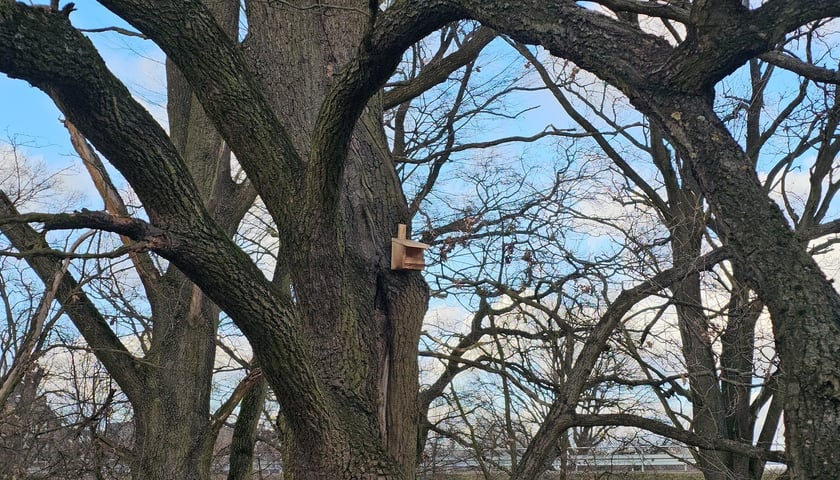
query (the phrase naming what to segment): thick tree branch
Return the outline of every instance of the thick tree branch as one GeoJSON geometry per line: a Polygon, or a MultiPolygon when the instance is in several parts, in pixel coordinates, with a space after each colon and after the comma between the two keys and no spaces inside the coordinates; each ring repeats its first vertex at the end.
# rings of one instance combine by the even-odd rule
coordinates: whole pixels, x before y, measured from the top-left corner
{"type": "Polygon", "coordinates": [[[235,424],[231,442],[230,467],[227,480],[244,480],[252,478],[251,472],[254,461],[254,450],[258,435],[258,429],[267,391],[267,382],[260,377],[241,400],[239,413],[235,424]]]}
{"type": "Polygon", "coordinates": [[[804,62],[794,57],[778,51],[769,51],[760,56],[761,60],[797,74],[814,81],[835,84],[840,84],[840,71],[826,68],[804,62]]]}
{"type": "Polygon", "coordinates": [[[35,213],[4,215],[0,216],[0,225],[28,223],[43,223],[45,231],[54,230],[81,229],[87,228],[101,230],[120,234],[135,240],[148,242],[151,248],[157,248],[163,250],[167,249],[171,244],[166,233],[162,230],[142,220],[128,217],[123,217],[112,215],[106,212],[84,210],[79,212],[69,213],[35,213]]]}
{"type": "Polygon", "coordinates": [[[725,12],[745,12],[746,8],[740,0],[694,0],[691,4],[689,15],[689,28],[704,28],[708,25],[716,20],[715,15],[725,12]]]}
{"type": "MultiPolygon", "coordinates": [[[[299,327],[296,307],[270,283],[247,255],[233,243],[207,212],[188,171],[168,137],[147,111],[132,98],[130,93],[108,70],[89,40],[73,29],[65,17],[16,3],[1,2],[0,7],[0,70],[15,78],[22,78],[48,93],[63,112],[118,169],[134,188],[144,205],[154,227],[166,230],[168,241],[155,244],[156,251],[176,265],[220,307],[226,311],[250,340],[267,376],[288,412],[301,420],[295,425],[313,451],[327,444],[320,435],[343,431],[333,413],[337,408],[333,399],[327,397],[309,357],[312,349],[305,345],[299,327]]],[[[130,236],[142,234],[147,227],[129,219],[118,219],[93,212],[41,217],[52,228],[74,228],[83,218],[87,225],[98,225],[130,236]]],[[[186,21],[178,7],[182,2],[162,2],[161,15],[153,17],[152,23],[166,24],[162,14],[176,9],[175,18],[186,21]]],[[[246,118],[236,118],[235,122],[248,129],[247,139],[260,144],[259,131],[253,131],[246,118]]],[[[148,17],[148,11],[137,12],[141,2],[125,2],[134,7],[134,14],[148,17]]],[[[208,19],[188,17],[197,26],[208,19]]],[[[218,47],[219,39],[206,38],[218,47]]],[[[202,62],[210,58],[205,51],[201,56],[202,62]]],[[[185,39],[196,39],[176,30],[185,39]]],[[[261,182],[277,182],[280,176],[261,182]]],[[[200,41],[192,47],[203,48],[200,41]]],[[[274,145],[273,140],[261,139],[274,145]]]]}
{"type": "Polygon", "coordinates": [[[814,20],[840,15],[840,4],[833,0],[798,0],[794,1],[780,0],[771,1],[752,11],[747,10],[738,0],[705,0],[693,2],[688,37],[677,49],[661,71],[662,79],[674,90],[688,92],[700,90],[710,92],[715,84],[749,60],[771,49],[782,41],[788,33],[814,20]]]}
{"type": "Polygon", "coordinates": [[[620,90],[632,85],[638,86],[650,84],[650,76],[661,67],[663,60],[669,58],[674,50],[664,39],[645,33],[633,26],[571,2],[544,2],[524,8],[501,0],[480,1],[476,0],[451,0],[463,9],[466,15],[523,43],[541,45],[557,57],[564,58],[610,82],[620,90]]]}
{"type": "Polygon", "coordinates": [[[564,390],[558,394],[545,419],[517,466],[513,478],[534,478],[542,471],[562,432],[569,427],[565,418],[572,413],[590,377],[592,371],[609,337],[630,309],[644,298],[696,271],[709,269],[730,256],[729,249],[721,248],[699,258],[691,265],[686,268],[673,268],[662,272],[632,288],[624,290],[614,299],[592,330],[580,351],[573,367],[567,374],[567,379],[564,390]]]}
{"type": "Polygon", "coordinates": [[[302,171],[305,167],[289,136],[264,95],[235,45],[218,25],[209,9],[199,0],[187,0],[176,2],[157,0],[107,0],[102,3],[154,40],[178,67],[214,124],[233,150],[281,230],[294,227],[291,221],[300,207],[293,201],[300,193],[299,175],[292,173],[302,171]]]}
{"type": "Polygon", "coordinates": [[[595,0],[595,2],[604,6],[617,13],[622,12],[640,14],[653,17],[673,20],[684,24],[689,22],[689,12],[686,10],[675,5],[664,3],[658,3],[651,1],[625,0],[595,0]]]}
{"type": "Polygon", "coordinates": [[[834,0],[769,0],[753,12],[754,24],[766,32],[772,37],[783,38],[785,34],[793,31],[813,21],[840,16],[840,4],[834,0]]]}
{"type": "Polygon", "coordinates": [[[347,148],[355,125],[369,99],[382,88],[398,65],[404,51],[428,34],[448,23],[465,17],[459,9],[445,0],[405,0],[396,2],[379,15],[372,30],[364,38],[357,54],[342,70],[323,102],[315,123],[309,169],[307,176],[307,200],[312,210],[321,210],[320,206],[324,206],[326,212],[334,211],[337,205],[342,175],[347,157],[347,148]]]}
{"type": "Polygon", "coordinates": [[[433,61],[428,64],[422,69],[417,77],[407,81],[394,84],[391,89],[384,93],[382,98],[383,108],[387,110],[393,108],[402,103],[415,98],[431,88],[447,79],[453,72],[463,67],[476,58],[483,48],[496,37],[496,33],[491,29],[484,27],[479,27],[473,34],[471,38],[450,55],[433,61]]]}
{"type": "Polygon", "coordinates": [[[646,85],[662,89],[688,92],[709,91],[715,83],[739,67],[750,58],[769,50],[789,32],[811,20],[840,15],[840,5],[831,0],[799,0],[792,9],[788,9],[789,2],[772,2],[753,12],[747,11],[735,0],[698,2],[693,6],[689,37],[675,50],[662,39],[646,34],[632,26],[571,3],[561,2],[546,3],[526,10],[514,8],[504,2],[488,1],[454,0],[469,16],[524,43],[540,44],[556,56],[568,59],[625,91],[631,86],[641,90],[646,85]],[[582,32],[599,32],[596,37],[582,32]]]}
{"type": "Polygon", "coordinates": [[[26,80],[48,94],[71,122],[113,163],[134,187],[154,224],[164,225],[187,212],[202,211],[201,203],[189,173],[163,130],[143,107],[132,98],[130,92],[110,73],[90,41],[73,28],[66,18],[17,3],[9,5],[0,3],[0,70],[12,77],[26,80]]]}
{"type": "Polygon", "coordinates": [[[837,219],[818,225],[810,227],[807,231],[801,233],[799,232],[800,237],[809,239],[810,240],[814,240],[827,235],[836,234],[840,233],[840,219],[837,219]]]}

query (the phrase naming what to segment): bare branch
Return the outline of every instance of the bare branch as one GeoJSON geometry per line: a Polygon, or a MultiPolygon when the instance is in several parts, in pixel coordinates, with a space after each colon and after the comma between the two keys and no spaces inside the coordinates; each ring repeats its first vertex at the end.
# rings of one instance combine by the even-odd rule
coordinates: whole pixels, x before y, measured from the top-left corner
{"type": "Polygon", "coordinates": [[[446,80],[450,74],[476,58],[482,49],[497,36],[490,28],[480,27],[475,31],[470,39],[459,47],[457,51],[448,56],[431,62],[424,67],[417,77],[405,82],[395,84],[383,94],[383,108],[387,110],[418,96],[432,87],[446,80]]]}
{"type": "Polygon", "coordinates": [[[519,43],[514,43],[514,47],[522,56],[530,61],[545,84],[566,113],[591,136],[613,162],[621,169],[623,173],[639,187],[658,210],[667,218],[670,211],[667,204],[656,191],[624,158],[613,146],[607,137],[610,134],[599,129],[583,114],[576,109],[563,92],[560,86],[555,83],[545,67],[533,53],[525,46],[519,43]]]}
{"type": "Polygon", "coordinates": [[[115,32],[126,36],[133,37],[137,37],[143,39],[148,39],[148,37],[142,33],[129,30],[121,27],[111,26],[112,27],[107,27],[88,29],[79,29],[79,31],[87,33],[92,33],[115,32]]]}
{"type": "Polygon", "coordinates": [[[664,3],[659,3],[652,1],[622,0],[595,0],[595,2],[604,6],[617,13],[622,12],[641,14],[653,17],[673,20],[682,23],[689,23],[689,12],[686,10],[675,5],[664,3]]]}
{"type": "MultiPolygon", "coordinates": [[[[39,305],[29,324],[24,340],[18,349],[9,372],[0,379],[0,406],[5,405],[12,392],[25,373],[30,367],[30,363],[37,351],[38,340],[41,336],[53,301],[61,285],[62,280],[70,265],[69,259],[65,259],[54,275],[51,283],[46,283],[46,288],[39,305]]],[[[86,234],[77,239],[71,247],[70,252],[76,250],[91,234],[86,234]]]]}
{"type": "Polygon", "coordinates": [[[778,51],[770,51],[760,55],[761,60],[797,74],[814,81],[835,84],[840,84],[840,71],[830,69],[807,63],[797,58],[778,51]]]}
{"type": "Polygon", "coordinates": [[[515,473],[515,478],[527,478],[540,471],[554,448],[561,433],[569,427],[568,416],[574,409],[608,338],[631,308],[644,298],[699,270],[709,269],[730,256],[730,252],[726,249],[721,248],[699,258],[687,268],[673,268],[662,272],[630,289],[623,290],[613,301],[594,327],[580,351],[573,367],[567,374],[567,379],[564,390],[555,400],[545,419],[522,458],[515,473]]]}
{"type": "Polygon", "coordinates": [[[45,231],[88,228],[117,233],[133,239],[145,241],[154,248],[164,249],[170,244],[166,232],[142,220],[129,217],[124,217],[112,215],[106,212],[84,210],[74,213],[31,213],[15,215],[0,215],[0,225],[20,223],[43,223],[45,231]]]}
{"type": "MultiPolygon", "coordinates": [[[[83,135],[70,120],[65,120],[64,124],[70,135],[74,148],[81,158],[92,180],[105,204],[106,210],[112,214],[124,217],[130,216],[128,210],[122,198],[113,183],[103,163],[83,135]]],[[[147,290],[152,288],[154,283],[159,279],[160,275],[150,257],[146,254],[135,249],[130,256],[147,290]]],[[[123,237],[123,242],[127,245],[131,244],[127,237],[123,237]]]]}
{"type": "MultiPolygon", "coordinates": [[[[138,400],[142,397],[142,382],[141,377],[146,367],[131,355],[109,326],[107,321],[81,289],[77,282],[69,272],[63,272],[56,294],[56,298],[99,358],[131,399],[138,400]]],[[[19,251],[34,248],[48,248],[42,236],[26,224],[0,224],[0,230],[19,251]]],[[[45,284],[50,285],[62,270],[62,263],[53,258],[40,256],[26,258],[29,264],[45,284]]],[[[15,207],[4,193],[0,192],[0,213],[7,218],[18,216],[15,207]]]]}

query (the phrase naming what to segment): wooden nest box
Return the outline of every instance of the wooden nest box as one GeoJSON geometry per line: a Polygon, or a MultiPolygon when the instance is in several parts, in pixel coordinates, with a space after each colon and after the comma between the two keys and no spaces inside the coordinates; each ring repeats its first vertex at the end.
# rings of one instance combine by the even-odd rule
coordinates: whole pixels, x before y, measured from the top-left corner
{"type": "Polygon", "coordinates": [[[430,245],[406,239],[406,224],[399,224],[397,238],[392,238],[391,257],[391,270],[414,270],[421,271],[425,268],[424,255],[424,250],[430,247],[430,245]]]}

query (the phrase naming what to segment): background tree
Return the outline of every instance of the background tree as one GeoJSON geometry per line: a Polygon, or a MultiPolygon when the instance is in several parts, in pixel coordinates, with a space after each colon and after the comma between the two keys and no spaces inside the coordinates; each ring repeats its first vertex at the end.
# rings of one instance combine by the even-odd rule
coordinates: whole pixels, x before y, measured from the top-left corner
{"type": "MultiPolygon", "coordinates": [[[[669,406],[667,398],[676,394],[693,405],[689,429],[708,437],[721,437],[742,442],[755,441],[758,447],[769,449],[779,422],[781,400],[777,381],[780,371],[760,359],[760,351],[767,347],[756,342],[762,333],[756,330],[763,304],[750,295],[743,281],[744,276],[724,269],[721,274],[726,280],[722,282],[729,291],[729,301],[717,306],[700,292],[708,289],[698,276],[686,277],[673,292],[669,303],[675,307],[687,376],[690,380],[690,393],[651,365],[641,365],[648,376],[653,370],[666,387],[658,394],[676,427],[682,428],[676,414],[669,406]],[[769,405],[763,428],[753,441],[758,411],[769,405]]],[[[708,214],[703,212],[702,195],[685,167],[687,163],[662,140],[662,135],[653,124],[643,138],[609,142],[588,119],[595,118],[611,126],[619,122],[614,111],[595,108],[605,104],[579,85],[577,92],[564,93],[560,86],[568,87],[576,84],[553,79],[546,72],[541,75],[549,84],[557,84],[553,91],[566,112],[589,132],[627,180],[626,202],[639,202],[657,211],[670,235],[672,259],[664,264],[684,265],[701,255],[701,235],[715,239],[719,236],[712,221],[710,234],[705,232],[708,214]],[[659,172],[653,184],[645,178],[645,156],[659,172]],[[581,113],[576,110],[575,102],[586,110],[581,113]]],[[[789,163],[809,165],[809,159],[797,160],[812,145],[821,159],[830,150],[836,130],[830,103],[819,102],[822,112],[804,126],[800,124],[799,107],[808,96],[809,78],[800,79],[798,94],[775,110],[765,109],[765,91],[777,95],[773,66],[754,59],[743,72],[749,79],[747,93],[739,94],[729,85],[724,85],[718,108],[731,124],[730,130],[739,133],[756,169],[767,164],[772,172],[789,163]],[[792,143],[789,135],[773,136],[780,130],[803,132],[792,143]],[[782,148],[774,139],[789,142],[782,148]],[[731,111],[733,98],[738,102],[731,111]]],[[[705,452],[701,449],[695,452],[698,465],[708,478],[760,478],[765,463],[733,452],[705,452]]],[[[823,214],[830,209],[833,193],[818,187],[809,193],[807,203],[821,206],[823,214]]],[[[818,166],[823,160],[814,161],[812,184],[833,184],[818,166]]],[[[787,46],[789,51],[801,51],[806,58],[814,58],[809,43],[794,41],[787,46]]],[[[642,345],[656,326],[655,320],[640,330],[642,345]]],[[[831,36],[832,32],[815,23],[821,37],[831,36]]],[[[664,243],[656,241],[645,250],[651,252],[664,243]]],[[[790,202],[783,199],[793,219],[800,215],[789,208],[790,202]]],[[[631,356],[639,358],[636,348],[631,345],[631,356]]],[[[811,95],[821,97],[820,89],[813,89],[811,95]]],[[[765,186],[766,192],[774,189],[772,181],[765,186]]],[[[830,51],[830,41],[819,46],[830,51]]],[[[832,229],[823,227],[820,231],[827,235],[832,229]]],[[[626,136],[633,128],[621,129],[626,136]]],[[[677,33],[671,41],[682,41],[677,33]]],[[[815,105],[807,100],[808,109],[815,105]]]]}
{"type": "MultiPolygon", "coordinates": [[[[81,475],[106,473],[115,465],[116,458],[99,441],[119,400],[108,387],[110,381],[104,373],[75,362],[84,358],[84,346],[75,345],[65,325],[61,322],[62,312],[54,303],[61,277],[72,267],[85,283],[94,281],[96,273],[72,264],[70,258],[59,259],[59,271],[43,288],[12,246],[4,244],[0,253],[0,268],[3,273],[0,289],[4,315],[3,327],[0,331],[0,459],[0,469],[11,478],[77,478],[81,475]]],[[[6,201],[29,208],[39,205],[62,209],[79,198],[78,193],[67,189],[67,171],[50,172],[45,165],[29,161],[22,152],[30,146],[12,137],[0,147],[0,182],[6,201]]],[[[94,256],[97,244],[95,232],[88,231],[76,236],[55,239],[65,245],[67,255],[94,256]]]]}
{"type": "MultiPolygon", "coordinates": [[[[419,211],[428,230],[423,236],[440,247],[432,250],[443,262],[429,269],[440,294],[456,298],[476,314],[465,331],[449,324],[437,327],[429,337],[430,351],[420,353],[442,359],[444,371],[421,395],[423,405],[457,387],[467,391],[448,395],[452,410],[431,409],[444,427],[430,426],[438,434],[452,431],[458,443],[474,455],[479,466],[491,461],[481,457],[511,449],[514,468],[517,448],[501,450],[495,433],[477,442],[476,419],[452,422],[461,412],[476,417],[488,402],[467,400],[488,385],[487,376],[472,383],[446,384],[464,372],[476,368],[500,377],[488,384],[500,389],[498,397],[509,400],[506,375],[524,375],[526,380],[540,377],[540,365],[529,362],[507,364],[508,353],[498,358],[487,354],[488,345],[497,343],[500,330],[487,324],[492,309],[485,302],[500,296],[520,306],[510,310],[538,304],[555,294],[574,303],[581,289],[593,292],[586,280],[604,284],[605,304],[627,278],[644,278],[676,264],[687,270],[701,254],[701,242],[706,231],[705,216],[689,181],[682,181],[681,160],[673,157],[659,135],[632,113],[624,98],[566,61],[551,72],[533,53],[519,45],[515,46],[581,131],[553,129],[569,143],[560,146],[581,170],[584,158],[604,158],[615,163],[614,171],[605,170],[591,177],[565,178],[556,196],[543,194],[522,205],[513,200],[522,190],[534,188],[532,182],[481,163],[475,173],[468,168],[437,165],[458,181],[459,193],[419,211]],[[578,245],[566,251],[561,244],[608,232],[614,254],[611,263],[601,254],[601,277],[576,270],[575,289],[564,289],[565,279],[552,269],[569,268],[570,257],[583,256],[593,271],[595,255],[578,245]],[[589,201],[611,215],[600,219],[591,214],[583,215],[589,201]],[[536,282],[544,292],[532,295],[522,291],[536,282]],[[687,249],[678,261],[670,259],[672,247],[675,254],[687,249]],[[660,170],[652,181],[644,177],[660,170]],[[540,231],[553,225],[550,235],[540,231]]],[[[701,291],[709,291],[700,273],[682,279],[651,319],[637,313],[624,328],[628,351],[622,354],[641,363],[642,372],[591,372],[590,385],[605,380],[648,392],[649,400],[661,399],[664,423],[628,414],[630,404],[624,402],[622,416],[592,415],[595,411],[584,409],[584,398],[577,399],[581,420],[646,428],[678,438],[697,433],[689,443],[702,447],[694,451],[698,465],[709,478],[760,475],[765,464],[750,457],[767,455],[778,424],[778,410],[773,406],[758,441],[761,449],[734,451],[712,444],[718,438],[751,444],[756,412],[775,396],[776,381],[751,387],[751,380],[766,380],[771,372],[766,362],[753,366],[753,352],[765,347],[756,344],[754,328],[762,307],[742,291],[732,290],[729,326],[722,337],[713,316],[723,317],[725,308],[701,302],[701,291]],[[655,334],[670,315],[681,319],[670,328],[681,330],[686,341],[658,340],[655,334]],[[649,353],[674,346],[685,351],[677,366],[649,353]],[[670,405],[676,393],[680,407],[694,404],[687,419],[670,405]],[[764,386],[754,405],[749,405],[749,391],[764,386]],[[679,384],[687,377],[696,385],[691,392],[679,384]],[[718,356],[721,339],[724,353],[718,356]]],[[[503,329],[504,342],[515,355],[535,356],[532,344],[536,334],[528,328],[540,328],[542,335],[559,337],[563,327],[544,328],[537,320],[536,327],[503,329]]],[[[411,118],[413,125],[436,124],[420,120],[450,100],[435,89],[416,99],[416,107],[403,106],[401,118],[411,118]]],[[[452,151],[462,155],[477,146],[496,145],[492,142],[462,143],[460,131],[427,156],[437,159],[452,151]]],[[[518,423],[520,446],[528,444],[529,427],[518,423]]],[[[608,400],[622,405],[615,389],[603,384],[599,388],[613,394],[608,400]]],[[[410,166],[425,164],[421,159],[410,158],[410,166]]],[[[619,338],[611,341],[614,347],[626,343],[619,338]]],[[[528,178],[543,178],[529,169],[528,178]]],[[[462,107],[456,96],[451,108],[462,107]]],[[[454,87],[442,85],[440,91],[451,91],[454,87]]],[[[519,89],[535,89],[520,82],[519,89]]],[[[517,89],[498,87],[500,93],[517,89]]],[[[572,370],[569,362],[559,372],[572,370]]],[[[557,313],[546,307],[547,317],[557,313]]],[[[541,388],[552,381],[542,379],[541,388]]],[[[597,317],[597,308],[587,312],[597,317]]]]}

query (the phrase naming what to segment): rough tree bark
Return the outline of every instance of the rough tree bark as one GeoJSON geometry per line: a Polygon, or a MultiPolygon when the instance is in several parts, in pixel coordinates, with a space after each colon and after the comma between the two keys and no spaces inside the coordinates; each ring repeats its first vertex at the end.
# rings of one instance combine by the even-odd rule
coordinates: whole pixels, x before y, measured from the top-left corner
{"type": "MultiPolygon", "coordinates": [[[[171,267],[161,275],[146,254],[134,251],[131,256],[147,294],[153,328],[149,337],[148,354],[128,365],[111,361],[100,350],[114,348],[101,340],[108,326],[96,316],[96,306],[89,304],[83,309],[68,308],[68,302],[89,303],[80,293],[69,274],[65,274],[64,296],[59,298],[89,344],[128,395],[134,412],[134,443],[129,463],[136,478],[209,478],[211,456],[216,436],[210,425],[210,391],[215,349],[215,331],[219,310],[177,268],[171,267]],[[83,326],[92,321],[100,322],[96,331],[83,326]]],[[[246,185],[236,185],[223,175],[225,162],[229,165],[229,154],[185,82],[173,65],[169,65],[169,112],[173,142],[180,152],[212,213],[231,235],[254,197],[246,185]]],[[[127,217],[128,212],[96,154],[73,124],[66,123],[74,145],[89,171],[110,213],[127,217]]],[[[235,2],[217,2],[211,6],[228,35],[236,36],[239,5],[235,2]]],[[[26,250],[29,243],[40,237],[30,229],[6,227],[2,230],[18,249],[26,250]]],[[[58,266],[58,262],[42,258],[29,260],[42,279],[47,279],[58,266]]],[[[4,200],[4,212],[14,212],[11,203],[4,200]]],[[[121,348],[121,354],[128,357],[128,352],[121,348]]]]}
{"type": "Polygon", "coordinates": [[[235,424],[230,447],[230,454],[228,480],[246,480],[251,479],[255,445],[257,438],[258,429],[267,391],[267,383],[260,373],[259,377],[241,400],[237,420],[235,424]]]}
{"type": "MultiPolygon", "coordinates": [[[[660,128],[689,164],[720,225],[721,233],[771,312],[784,373],[787,442],[793,478],[834,478],[840,466],[836,437],[840,424],[840,326],[840,298],[787,226],[779,210],[760,187],[750,161],[711,109],[713,85],[748,59],[770,50],[785,34],[810,21],[840,12],[836,0],[772,0],[749,12],[735,0],[700,0],[687,7],[656,6],[665,16],[687,23],[688,38],[677,47],[613,18],[565,1],[396,0],[381,11],[378,2],[340,0],[312,7],[268,0],[246,2],[248,36],[240,46],[227,36],[204,1],[105,0],[101,2],[160,45],[185,78],[211,122],[236,155],[279,228],[282,282],[271,283],[230,239],[208,209],[182,152],[107,70],[90,43],[70,26],[65,14],[1,0],[0,5],[0,71],[42,88],[131,184],[147,210],[149,223],[95,212],[21,216],[18,220],[43,222],[47,229],[95,227],[127,235],[169,260],[232,318],[250,341],[289,425],[287,477],[294,478],[409,478],[416,458],[416,344],[427,295],[419,274],[389,271],[388,246],[396,224],[407,217],[406,205],[387,152],[376,95],[409,45],[447,22],[470,17],[526,43],[536,43],[594,73],[623,91],[638,109],[660,128]]],[[[537,443],[517,466],[516,478],[532,478],[543,468],[553,440],[569,421],[583,379],[558,399],[537,443]]],[[[625,10],[646,12],[645,2],[618,2],[625,10]]],[[[604,336],[619,318],[607,318],[597,334],[604,336]]]]}
{"type": "MultiPolygon", "coordinates": [[[[693,3],[689,11],[674,9],[671,16],[689,21],[688,38],[677,49],[628,25],[563,2],[532,10],[514,19],[505,8],[490,1],[469,10],[471,16],[524,42],[541,44],[557,55],[569,59],[613,84],[627,95],[635,106],[658,126],[685,159],[720,224],[720,232],[771,313],[784,376],[786,440],[792,478],[832,478],[840,465],[835,442],[840,423],[840,383],[836,373],[840,364],[840,297],[792,232],[776,204],[762,190],[751,161],[712,110],[713,85],[750,58],[768,50],[789,31],[811,20],[840,14],[840,5],[824,1],[770,2],[751,12],[733,2],[723,0],[693,3]]],[[[519,468],[520,479],[533,473],[519,468]]]]}

